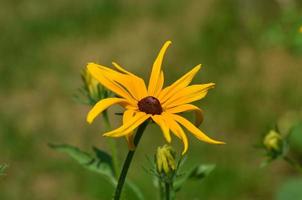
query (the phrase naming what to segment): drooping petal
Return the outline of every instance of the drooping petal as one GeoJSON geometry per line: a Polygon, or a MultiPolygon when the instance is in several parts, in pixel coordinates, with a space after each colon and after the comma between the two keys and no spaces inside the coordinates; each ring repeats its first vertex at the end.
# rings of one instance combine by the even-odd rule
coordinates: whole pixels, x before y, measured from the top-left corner
{"type": "Polygon", "coordinates": [[[169,143],[171,142],[171,138],[168,125],[167,124],[167,123],[161,115],[155,115],[151,116],[154,122],[159,125],[167,142],[169,143]]]}
{"type": "Polygon", "coordinates": [[[114,62],[111,63],[117,68],[117,69],[125,74],[132,76],[134,83],[133,83],[136,96],[138,99],[139,100],[147,96],[148,96],[146,85],[144,80],[141,78],[130,72],[126,70],[116,63],[114,62]]]}
{"type": "Polygon", "coordinates": [[[120,127],[114,130],[103,134],[104,136],[115,137],[119,137],[128,135],[130,133],[141,124],[148,119],[151,115],[147,114],[143,112],[137,112],[135,116],[128,121],[128,122],[124,124],[120,127]]]}
{"type": "Polygon", "coordinates": [[[109,98],[101,100],[99,102],[95,104],[95,105],[89,112],[86,119],[88,123],[92,123],[96,116],[103,112],[105,110],[112,105],[117,104],[124,105],[122,104],[127,104],[128,102],[127,100],[120,98],[109,98]]]}
{"type": "Polygon", "coordinates": [[[190,71],[184,75],[179,79],[171,85],[163,89],[160,93],[158,99],[163,103],[173,95],[189,85],[196,74],[200,69],[201,67],[201,65],[199,64],[190,71]]]}
{"type": "Polygon", "coordinates": [[[197,126],[197,127],[202,123],[203,119],[203,113],[201,109],[194,105],[190,104],[182,104],[184,105],[180,105],[172,108],[167,109],[167,112],[175,114],[173,113],[179,113],[189,111],[194,111],[195,113],[195,126],[197,126]]]}
{"type": "Polygon", "coordinates": [[[213,83],[207,83],[209,84],[192,85],[185,88],[177,93],[171,97],[163,104],[161,105],[165,108],[169,108],[174,107],[179,105],[184,104],[190,103],[201,99],[205,97],[209,89],[213,88],[215,84],[213,83]]]}
{"type": "MultiPolygon", "coordinates": [[[[134,110],[126,110],[123,115],[123,124],[125,124],[133,118],[136,113],[134,110]]],[[[134,150],[135,148],[134,141],[133,132],[129,133],[129,134],[125,136],[126,138],[126,142],[127,140],[128,147],[130,150],[134,150]]]]}
{"type": "Polygon", "coordinates": [[[184,118],[178,115],[174,114],[170,114],[174,120],[181,124],[183,126],[189,131],[198,139],[205,142],[213,144],[225,144],[224,142],[215,140],[209,137],[199,129],[192,124],[191,122],[184,118]]]}
{"type": "Polygon", "coordinates": [[[171,130],[176,136],[182,140],[184,147],[182,154],[184,155],[188,149],[188,140],[186,135],[185,134],[183,130],[180,126],[171,116],[171,114],[170,114],[163,112],[163,116],[166,121],[167,121],[168,125],[171,130]]]}
{"type": "Polygon", "coordinates": [[[160,77],[162,63],[164,55],[168,47],[171,43],[171,41],[167,41],[163,46],[160,51],[153,65],[149,81],[148,90],[148,95],[150,96],[154,96],[154,94],[158,91],[156,91],[160,77]]]}

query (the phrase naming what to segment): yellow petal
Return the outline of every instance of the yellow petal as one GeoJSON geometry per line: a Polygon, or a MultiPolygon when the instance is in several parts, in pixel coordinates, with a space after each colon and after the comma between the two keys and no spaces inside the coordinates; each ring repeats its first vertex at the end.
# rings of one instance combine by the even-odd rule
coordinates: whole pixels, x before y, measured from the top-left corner
{"type": "Polygon", "coordinates": [[[175,120],[183,126],[189,131],[197,138],[202,141],[213,144],[226,144],[223,142],[214,140],[209,137],[199,129],[192,124],[191,122],[184,118],[178,115],[172,114],[171,114],[174,120],[175,120]]]}
{"type": "Polygon", "coordinates": [[[202,123],[203,119],[203,113],[201,109],[196,106],[195,106],[191,104],[182,104],[184,105],[180,105],[172,108],[167,109],[167,112],[172,113],[179,113],[189,111],[194,111],[195,113],[195,126],[197,126],[197,127],[202,123]]]}
{"type": "Polygon", "coordinates": [[[156,87],[156,92],[154,93],[154,97],[158,97],[163,87],[164,83],[164,75],[163,71],[161,71],[157,86],[156,87]]]}
{"type": "Polygon", "coordinates": [[[110,74],[107,72],[111,69],[95,64],[96,63],[89,63],[87,66],[88,71],[90,72],[93,77],[97,80],[104,86],[119,96],[120,96],[128,100],[134,104],[136,104],[136,103],[132,96],[120,85],[113,80],[112,74],[110,74]]]}
{"type": "Polygon", "coordinates": [[[170,170],[169,167],[167,159],[162,153],[161,155],[163,162],[163,169],[166,174],[168,174],[170,170]]]}
{"type": "Polygon", "coordinates": [[[119,98],[109,98],[101,100],[99,102],[95,104],[95,105],[89,112],[86,119],[88,123],[92,123],[92,122],[95,118],[98,115],[112,105],[117,104],[124,105],[122,104],[127,104],[127,101],[125,99],[119,98]]]}
{"type": "Polygon", "coordinates": [[[136,77],[137,76],[132,73],[126,70],[118,64],[116,62],[112,62],[113,66],[116,68],[118,68],[116,69],[126,74],[131,75],[136,77]]]}
{"type": "Polygon", "coordinates": [[[173,170],[177,169],[176,168],[175,157],[172,156],[171,152],[165,151],[164,153],[167,160],[170,168],[173,170]]]}
{"type": "Polygon", "coordinates": [[[140,95],[139,94],[140,91],[144,91],[143,89],[145,86],[144,82],[139,81],[133,76],[128,74],[124,74],[103,66],[92,63],[89,63],[87,67],[88,67],[88,69],[94,77],[96,79],[103,85],[108,89],[112,91],[118,95],[127,99],[134,105],[136,105],[140,95]],[[136,90],[137,86],[137,82],[141,84],[141,87],[139,91],[136,90]]]}
{"type": "Polygon", "coordinates": [[[114,130],[103,134],[103,136],[115,137],[119,137],[128,135],[130,133],[141,124],[148,119],[151,115],[141,112],[137,112],[137,114],[127,122],[120,127],[114,130]]]}
{"type": "Polygon", "coordinates": [[[189,85],[196,74],[200,69],[201,67],[201,65],[199,64],[190,71],[184,75],[179,79],[171,85],[163,89],[160,93],[158,99],[159,97],[160,102],[162,102],[163,103],[173,95],[177,93],[184,88],[189,85]]]}
{"type": "Polygon", "coordinates": [[[152,116],[151,116],[154,122],[159,125],[162,130],[164,136],[167,142],[169,143],[171,142],[171,138],[168,125],[167,124],[161,115],[154,115],[152,116]]]}
{"type": "MultiPolygon", "coordinates": [[[[135,111],[133,110],[126,110],[123,115],[123,124],[124,124],[131,120],[135,114],[135,111]]],[[[134,141],[133,132],[129,133],[129,134],[125,136],[126,138],[126,142],[127,140],[128,147],[130,150],[134,150],[135,148],[134,141]]]]}
{"type": "Polygon", "coordinates": [[[184,104],[190,103],[201,99],[205,97],[209,89],[213,88],[215,84],[213,83],[207,83],[209,84],[192,85],[187,87],[180,91],[176,94],[171,97],[163,104],[161,105],[165,108],[169,108],[174,107],[179,105],[184,104]]]}
{"type": "Polygon", "coordinates": [[[120,71],[131,76],[132,76],[134,88],[134,93],[135,93],[138,100],[139,100],[147,96],[148,96],[146,85],[144,80],[143,79],[128,71],[123,68],[119,65],[117,63],[113,62],[112,64],[120,71]]]}
{"type": "MultiPolygon", "coordinates": [[[[161,172],[162,171],[162,167],[163,163],[161,152],[160,154],[158,149],[157,152],[156,156],[158,158],[156,159],[158,171],[161,172]]],[[[159,147],[158,148],[159,150],[159,147]]]]}
{"type": "Polygon", "coordinates": [[[187,151],[188,149],[188,140],[183,130],[176,121],[172,118],[171,114],[169,114],[165,112],[163,112],[163,116],[166,121],[167,121],[168,125],[171,130],[176,136],[182,140],[184,147],[182,154],[184,155],[187,151]]]}
{"type": "Polygon", "coordinates": [[[153,96],[158,91],[156,91],[160,77],[161,67],[164,55],[168,47],[171,43],[171,41],[167,41],[163,46],[160,51],[153,65],[151,75],[149,80],[148,91],[148,95],[153,96]]]}
{"type": "MultiPolygon", "coordinates": [[[[137,84],[141,82],[135,78],[137,77],[135,77],[131,75],[120,73],[109,68],[102,66],[100,66],[101,70],[103,70],[103,75],[112,81],[120,86],[124,89],[129,93],[131,97],[137,101],[139,101],[139,96],[140,90],[137,90],[137,84]]],[[[143,90],[143,87],[144,81],[142,85],[141,83],[141,88],[139,89],[143,90]]],[[[146,91],[146,88],[145,89],[146,91]]]]}
{"type": "Polygon", "coordinates": [[[136,113],[136,111],[132,110],[125,110],[123,114],[123,124],[127,123],[129,121],[133,118],[136,113]]]}

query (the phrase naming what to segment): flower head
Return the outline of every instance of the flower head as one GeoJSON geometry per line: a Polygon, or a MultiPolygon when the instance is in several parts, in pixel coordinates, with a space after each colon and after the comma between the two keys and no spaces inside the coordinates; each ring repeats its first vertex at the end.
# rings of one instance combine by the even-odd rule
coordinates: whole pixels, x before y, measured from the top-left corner
{"type": "Polygon", "coordinates": [[[115,137],[120,137],[125,136],[127,140],[130,149],[134,148],[133,141],[133,130],[145,121],[151,118],[155,123],[159,125],[167,142],[171,143],[171,138],[170,131],[182,141],[184,145],[183,154],[188,150],[188,140],[182,126],[192,133],[198,139],[205,142],[215,144],[223,144],[223,142],[217,141],[212,139],[205,134],[197,127],[201,124],[203,117],[201,109],[191,104],[193,102],[201,99],[205,97],[209,89],[213,88],[215,84],[213,83],[189,85],[195,75],[200,69],[202,65],[198,65],[171,85],[164,88],[164,74],[162,70],[162,64],[164,55],[171,42],[167,41],[162,48],[154,62],[152,69],[148,87],[146,85],[143,79],[126,70],[114,62],[112,63],[116,70],[111,69],[107,67],[93,63],[89,63],[87,67],[92,76],[97,80],[105,87],[115,93],[118,97],[104,99],[99,101],[90,111],[87,116],[87,121],[90,123],[102,112],[112,105],[117,104],[125,108],[123,115],[123,125],[115,130],[105,133],[104,136],[115,137]],[[194,111],[196,115],[196,120],[195,125],[178,114],[187,111],[194,111]]]}
{"type": "Polygon", "coordinates": [[[299,32],[302,33],[302,26],[299,27],[299,32]]]}

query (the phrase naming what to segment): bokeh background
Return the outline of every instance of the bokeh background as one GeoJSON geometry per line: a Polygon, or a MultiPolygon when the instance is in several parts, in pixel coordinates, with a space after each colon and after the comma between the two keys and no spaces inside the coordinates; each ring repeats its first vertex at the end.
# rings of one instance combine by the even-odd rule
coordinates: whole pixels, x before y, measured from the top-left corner
{"type": "MultiPolygon", "coordinates": [[[[0,162],[10,164],[5,176],[0,178],[0,200],[79,200],[110,199],[113,189],[106,180],[92,172],[87,171],[67,156],[49,149],[47,143],[66,143],[78,146],[89,152],[92,145],[108,150],[108,139],[101,136],[103,128],[101,120],[97,120],[93,125],[88,125],[85,120],[89,107],[77,103],[72,98],[81,84],[80,73],[87,63],[93,61],[110,66],[112,60],[147,79],[154,59],[165,40],[173,40],[164,62],[167,85],[201,62],[204,67],[195,79],[196,82],[215,82],[217,86],[208,96],[197,104],[205,110],[205,121],[200,127],[215,138],[226,141],[228,145],[220,146],[204,144],[190,136],[190,146],[186,167],[201,163],[216,163],[217,167],[213,173],[202,182],[188,182],[178,195],[178,199],[239,200],[265,200],[274,199],[280,184],[296,173],[283,162],[277,162],[273,165],[263,169],[259,167],[264,155],[262,151],[253,147],[280,117],[291,111],[300,110],[302,105],[301,75],[302,35],[298,30],[302,23],[302,2],[297,0],[206,0],[202,1],[194,0],[187,1],[177,0],[130,1],[92,0],[54,0],[50,1],[28,0],[3,0],[0,7],[0,162]]],[[[157,146],[165,143],[158,127],[150,127],[144,136],[128,178],[138,184],[148,199],[155,199],[157,194],[152,182],[152,176],[144,171],[142,167],[150,167],[146,156],[152,158],[157,146]]],[[[127,151],[124,139],[118,140],[120,161],[124,158],[127,151]]],[[[120,117],[111,114],[111,120],[117,127],[120,122],[120,117]]],[[[181,152],[181,144],[175,137],[173,144],[181,152]]]]}

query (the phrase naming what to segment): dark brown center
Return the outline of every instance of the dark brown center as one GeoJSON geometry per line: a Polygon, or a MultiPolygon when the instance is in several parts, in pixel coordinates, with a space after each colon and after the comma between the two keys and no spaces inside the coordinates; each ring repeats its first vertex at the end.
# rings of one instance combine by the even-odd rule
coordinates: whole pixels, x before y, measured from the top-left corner
{"type": "Polygon", "coordinates": [[[152,96],[148,96],[142,99],[138,102],[138,106],[139,110],[148,114],[156,115],[156,114],[158,115],[162,113],[162,108],[160,103],[158,99],[152,96]]]}

